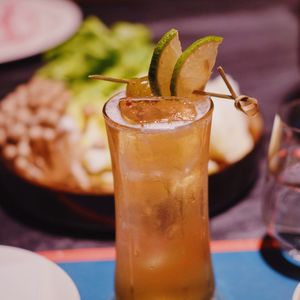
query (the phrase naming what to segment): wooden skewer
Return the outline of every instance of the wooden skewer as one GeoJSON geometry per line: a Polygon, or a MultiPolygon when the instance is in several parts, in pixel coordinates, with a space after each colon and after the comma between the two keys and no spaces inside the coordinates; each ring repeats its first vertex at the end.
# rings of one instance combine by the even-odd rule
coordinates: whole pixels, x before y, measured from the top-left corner
{"type": "Polygon", "coordinates": [[[219,93],[209,92],[196,90],[196,91],[192,92],[199,95],[207,95],[212,97],[216,97],[226,99],[234,100],[234,106],[239,110],[246,114],[246,115],[251,117],[256,115],[258,112],[258,101],[254,98],[247,96],[243,95],[239,96],[237,94],[234,90],[232,86],[226,76],[224,69],[220,66],[217,68],[220,75],[224,81],[227,87],[231,94],[232,95],[227,95],[219,93]]]}
{"type": "Polygon", "coordinates": [[[217,69],[220,75],[223,79],[233,98],[234,99],[236,99],[238,96],[234,90],[232,86],[226,76],[224,69],[223,69],[220,65],[217,69]]]}
{"type": "Polygon", "coordinates": [[[218,93],[204,91],[196,90],[192,93],[200,95],[205,95],[213,97],[222,98],[224,99],[235,100],[231,95],[229,95],[218,93]]]}
{"type": "Polygon", "coordinates": [[[97,80],[101,80],[113,82],[117,83],[121,83],[128,84],[129,82],[129,80],[116,78],[106,76],[102,75],[90,75],[87,77],[93,79],[97,80]]]}
{"type": "Polygon", "coordinates": [[[231,95],[227,95],[219,93],[209,92],[197,90],[194,91],[195,94],[213,96],[211,97],[216,97],[225,99],[236,100],[238,96],[236,92],[234,90],[232,86],[226,76],[226,74],[224,70],[220,65],[217,69],[220,75],[221,76],[230,92],[231,95]]]}

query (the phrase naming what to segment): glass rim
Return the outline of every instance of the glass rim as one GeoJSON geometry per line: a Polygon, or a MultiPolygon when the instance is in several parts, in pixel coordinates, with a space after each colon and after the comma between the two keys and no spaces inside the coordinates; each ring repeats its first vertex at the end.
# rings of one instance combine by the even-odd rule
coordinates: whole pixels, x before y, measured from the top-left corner
{"type": "Polygon", "coordinates": [[[282,125],[294,132],[300,133],[300,128],[295,127],[289,124],[288,120],[286,120],[286,116],[284,115],[292,108],[298,106],[300,107],[300,98],[298,98],[286,103],[282,103],[279,107],[277,114],[280,118],[282,125]]]}
{"type": "MultiPolygon", "coordinates": [[[[122,93],[125,97],[125,91],[122,91],[115,94],[107,100],[103,107],[102,112],[105,119],[107,121],[117,128],[121,128],[129,130],[140,131],[144,128],[142,127],[135,127],[128,125],[121,124],[111,119],[106,112],[106,107],[108,103],[109,102],[113,99],[117,97],[121,98],[122,93]]],[[[203,120],[208,118],[212,113],[213,112],[214,104],[211,98],[210,97],[206,97],[206,99],[208,99],[210,103],[209,109],[198,119],[186,122],[188,123],[181,126],[178,126],[176,129],[184,128],[198,121],[203,121],[203,120]]],[[[133,97],[131,98],[135,99],[180,99],[182,100],[189,99],[188,97],[168,96],[169,97],[155,96],[146,96],[144,97],[137,98],[133,97]]],[[[162,129],[147,129],[143,131],[146,131],[153,132],[158,131],[162,131],[162,129]]],[[[165,131],[170,131],[175,129],[163,129],[165,131]]]]}

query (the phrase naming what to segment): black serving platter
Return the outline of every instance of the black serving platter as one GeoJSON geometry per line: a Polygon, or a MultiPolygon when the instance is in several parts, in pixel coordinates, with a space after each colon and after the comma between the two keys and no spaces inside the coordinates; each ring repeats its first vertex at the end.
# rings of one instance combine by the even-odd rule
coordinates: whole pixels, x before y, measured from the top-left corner
{"type": "MultiPolygon", "coordinates": [[[[0,171],[0,182],[7,193],[9,197],[1,197],[0,201],[2,205],[18,217],[40,226],[45,226],[48,228],[65,232],[88,233],[114,233],[114,199],[112,194],[99,193],[97,194],[83,194],[65,189],[47,188],[28,181],[17,175],[2,161],[0,171]]],[[[256,143],[252,151],[239,161],[226,167],[221,171],[209,176],[209,208],[210,216],[214,216],[221,213],[241,200],[246,193],[250,190],[258,176],[260,159],[262,150],[263,129],[261,116],[255,124],[253,132],[256,143]]]]}

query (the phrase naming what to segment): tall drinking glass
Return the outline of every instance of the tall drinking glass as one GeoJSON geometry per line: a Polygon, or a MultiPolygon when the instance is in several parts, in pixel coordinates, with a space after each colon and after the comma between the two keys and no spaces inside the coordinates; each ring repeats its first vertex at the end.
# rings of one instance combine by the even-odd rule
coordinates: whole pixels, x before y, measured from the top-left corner
{"type": "Polygon", "coordinates": [[[116,300],[151,300],[155,299],[182,300],[211,300],[214,292],[214,280],[211,261],[209,243],[208,195],[208,153],[213,105],[210,99],[203,100],[203,105],[205,112],[193,121],[161,124],[157,123],[144,126],[126,124],[118,114],[118,100],[125,95],[121,93],[109,100],[103,110],[106,123],[113,168],[116,211],[116,255],[115,286],[116,300]]]}
{"type": "Polygon", "coordinates": [[[269,233],[277,239],[285,249],[289,250],[290,254],[295,258],[299,259],[300,241],[300,99],[284,105],[283,104],[275,118],[269,150],[268,168],[268,172],[263,212],[269,233]]]}

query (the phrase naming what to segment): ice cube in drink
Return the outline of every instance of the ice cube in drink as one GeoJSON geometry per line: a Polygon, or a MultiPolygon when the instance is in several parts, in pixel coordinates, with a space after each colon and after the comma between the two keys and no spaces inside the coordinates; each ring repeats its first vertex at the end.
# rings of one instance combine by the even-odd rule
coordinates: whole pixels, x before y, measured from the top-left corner
{"type": "Polygon", "coordinates": [[[124,119],[130,123],[142,124],[147,123],[169,122],[178,121],[191,121],[195,119],[197,113],[194,101],[185,99],[169,98],[158,99],[148,98],[143,98],[135,99],[127,97],[121,99],[119,103],[119,107],[121,114],[124,119]]]}

